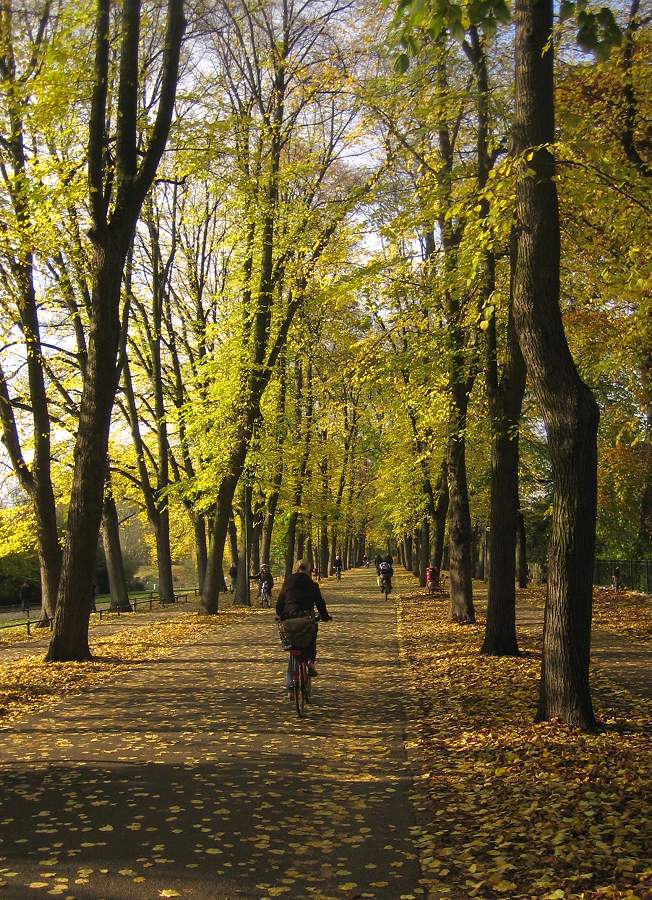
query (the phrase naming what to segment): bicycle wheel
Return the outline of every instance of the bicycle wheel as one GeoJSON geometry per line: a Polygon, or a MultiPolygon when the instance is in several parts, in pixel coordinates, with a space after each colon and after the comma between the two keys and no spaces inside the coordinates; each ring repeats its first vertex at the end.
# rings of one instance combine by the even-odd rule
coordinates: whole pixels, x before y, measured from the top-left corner
{"type": "Polygon", "coordinates": [[[310,670],[307,661],[303,661],[301,668],[303,678],[303,682],[305,703],[308,704],[311,702],[311,681],[310,670]]]}
{"type": "Polygon", "coordinates": [[[305,695],[302,672],[303,666],[298,656],[293,655],[293,664],[292,668],[295,705],[298,717],[303,717],[304,713],[305,699],[305,695]]]}

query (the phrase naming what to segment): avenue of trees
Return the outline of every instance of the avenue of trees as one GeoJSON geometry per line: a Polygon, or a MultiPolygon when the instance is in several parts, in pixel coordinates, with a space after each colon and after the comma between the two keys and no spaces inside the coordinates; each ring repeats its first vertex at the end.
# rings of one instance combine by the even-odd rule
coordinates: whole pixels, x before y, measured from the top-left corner
{"type": "Polygon", "coordinates": [[[281,574],[302,557],[328,575],[337,552],[353,567],[366,551],[390,548],[424,585],[428,566],[449,571],[451,620],[474,623],[473,579],[481,562],[489,579],[484,654],[517,655],[516,583],[526,583],[528,554],[549,568],[539,717],[594,727],[588,676],[594,551],[648,554],[652,541],[652,345],[650,235],[651,116],[650,19],[636,0],[600,7],[584,2],[477,0],[404,0],[375,8],[347,0],[82,0],[3,0],[0,15],[0,323],[0,412],[7,494],[18,496],[38,554],[44,613],[55,620],[48,660],[88,660],[88,622],[98,541],[103,543],[114,609],[129,608],[121,548],[120,510],[136,506],[149,533],[161,599],[172,600],[174,558],[193,553],[203,612],[217,614],[228,566],[239,566],[237,601],[246,601],[245,574],[270,561],[281,574]]]}

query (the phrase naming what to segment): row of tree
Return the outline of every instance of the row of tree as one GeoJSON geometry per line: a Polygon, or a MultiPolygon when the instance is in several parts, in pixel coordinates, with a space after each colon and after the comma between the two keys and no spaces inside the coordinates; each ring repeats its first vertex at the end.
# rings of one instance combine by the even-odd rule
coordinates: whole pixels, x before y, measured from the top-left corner
{"type": "Polygon", "coordinates": [[[8,463],[35,511],[45,611],[56,618],[49,660],[88,659],[88,611],[100,524],[115,606],[127,608],[117,499],[138,503],[153,535],[161,597],[173,598],[172,563],[180,544],[193,545],[204,612],[218,612],[226,548],[241,574],[272,558],[285,571],[304,554],[325,573],[339,550],[351,564],[369,547],[398,542],[405,562],[439,570],[447,547],[453,620],[473,622],[474,531],[488,534],[490,565],[485,653],[515,654],[515,549],[525,521],[546,526],[551,547],[540,715],[593,727],[588,677],[591,591],[598,486],[602,535],[635,532],[639,548],[649,546],[652,488],[649,418],[649,171],[644,123],[652,94],[645,58],[650,32],[637,4],[598,11],[568,2],[555,22],[551,3],[517,2],[513,22],[504,2],[399,3],[394,16],[342,2],[168,2],[37,3],[16,8],[7,0],[0,18],[2,227],[0,272],[5,343],[0,356],[0,415],[8,463]],[[56,520],[66,510],[63,540],[56,520]]]}

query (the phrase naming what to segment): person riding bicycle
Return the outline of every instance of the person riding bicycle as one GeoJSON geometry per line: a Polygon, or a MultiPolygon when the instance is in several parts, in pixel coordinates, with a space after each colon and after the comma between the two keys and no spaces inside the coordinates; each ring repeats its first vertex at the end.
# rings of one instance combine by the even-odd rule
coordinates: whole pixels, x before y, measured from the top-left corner
{"type": "Polygon", "coordinates": [[[379,564],[378,568],[381,592],[384,593],[384,587],[387,583],[388,593],[392,590],[393,562],[391,555],[389,554],[379,564]]]}
{"type": "Polygon", "coordinates": [[[267,564],[262,564],[258,576],[260,601],[261,599],[261,606],[265,604],[268,606],[271,598],[274,579],[272,575],[270,566],[267,564]]]}
{"type": "MultiPolygon", "coordinates": [[[[330,616],[318,585],[313,581],[308,573],[308,564],[300,559],[295,565],[293,574],[286,577],[277,599],[276,606],[276,615],[281,620],[303,617],[313,614],[316,606],[322,621],[331,621],[330,616]]],[[[317,637],[315,633],[315,638],[304,651],[308,661],[310,675],[315,678],[318,674],[315,667],[317,637]]],[[[291,659],[288,660],[288,672],[286,685],[288,690],[293,690],[292,680],[291,659]]]]}
{"type": "Polygon", "coordinates": [[[338,554],[334,560],[333,569],[338,579],[340,578],[343,570],[343,563],[340,555],[338,554]]]}

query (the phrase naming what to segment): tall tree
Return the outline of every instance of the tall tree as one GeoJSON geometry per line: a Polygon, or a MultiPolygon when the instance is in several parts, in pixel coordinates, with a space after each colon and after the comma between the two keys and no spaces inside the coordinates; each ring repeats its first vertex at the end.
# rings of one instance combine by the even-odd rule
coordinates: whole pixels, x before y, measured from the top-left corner
{"type": "Polygon", "coordinates": [[[104,480],[97,475],[105,469],[111,414],[117,387],[120,322],[119,311],[123,271],[143,202],[154,178],[166,144],[172,120],[179,72],[180,51],[185,25],[182,0],[168,0],[160,76],[159,102],[146,147],[139,147],[139,57],[141,13],[140,0],[122,0],[114,159],[107,149],[114,143],[110,128],[109,88],[112,9],[110,0],[97,0],[93,89],[89,113],[88,186],[92,226],[89,236],[93,246],[92,289],[87,367],[84,374],[79,427],[75,444],[75,460],[62,573],[53,635],[46,659],[50,662],[87,660],[91,657],[88,642],[88,625],[94,566],[102,509],[104,480]]]}
{"type": "Polygon", "coordinates": [[[543,720],[558,719],[591,730],[595,725],[589,685],[589,667],[597,486],[596,482],[598,409],[593,396],[578,375],[565,335],[560,308],[560,231],[554,157],[550,148],[555,139],[553,0],[516,0],[514,153],[521,159],[516,188],[516,266],[514,278],[514,311],[517,330],[530,381],[546,425],[554,485],[543,652],[538,717],[543,720]]]}

